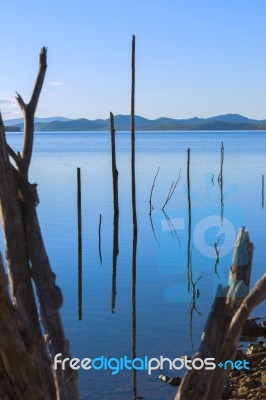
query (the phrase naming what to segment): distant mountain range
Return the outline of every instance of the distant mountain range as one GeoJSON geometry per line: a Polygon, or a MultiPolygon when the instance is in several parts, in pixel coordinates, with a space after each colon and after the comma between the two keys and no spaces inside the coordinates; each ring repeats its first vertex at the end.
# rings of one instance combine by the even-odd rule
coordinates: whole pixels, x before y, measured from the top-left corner
{"type": "MultiPolygon", "coordinates": [[[[244,116],[237,114],[227,114],[225,115],[220,115],[208,118],[200,118],[196,117],[187,119],[175,119],[163,117],[152,120],[139,116],[135,116],[135,126],[137,131],[157,131],[180,130],[187,130],[191,131],[198,130],[266,130],[266,120],[260,120],[250,119],[244,116]]],[[[83,118],[79,119],[71,119],[63,117],[50,117],[48,118],[35,118],[35,131],[40,131],[44,132],[51,131],[105,131],[109,130],[110,119],[101,119],[91,120],[83,118]]],[[[130,115],[118,115],[114,117],[116,131],[126,131],[130,130],[130,115]]],[[[7,131],[23,130],[23,119],[18,119],[8,120],[4,121],[7,131]]]]}

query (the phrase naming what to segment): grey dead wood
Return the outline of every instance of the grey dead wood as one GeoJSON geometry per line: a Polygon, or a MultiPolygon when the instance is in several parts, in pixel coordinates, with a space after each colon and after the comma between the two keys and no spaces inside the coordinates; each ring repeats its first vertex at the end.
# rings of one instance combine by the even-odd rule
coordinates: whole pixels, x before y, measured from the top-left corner
{"type": "Polygon", "coordinates": [[[8,282],[3,265],[1,255],[0,257],[0,350],[0,400],[16,400],[20,399],[24,400],[33,399],[56,399],[56,392],[50,365],[50,361],[44,350],[44,342],[42,338],[42,353],[30,348],[28,343],[25,342],[24,331],[22,328],[22,322],[17,308],[12,303],[9,295],[8,286],[8,282]]]}
{"type": "MultiPolygon", "coordinates": [[[[47,66],[46,60],[47,52],[46,48],[42,48],[39,60],[39,70],[31,98],[27,105],[18,93],[17,100],[24,114],[24,140],[21,154],[16,152],[7,145],[2,119],[0,121],[0,197],[1,219],[4,234],[6,257],[12,302],[17,314],[23,338],[29,354],[33,353],[36,360],[36,371],[41,370],[44,377],[47,375],[46,381],[42,380],[37,384],[51,388],[49,393],[46,397],[36,396],[27,398],[54,400],[78,400],[77,378],[76,373],[68,367],[64,372],[60,367],[55,373],[52,368],[52,360],[55,354],[62,353],[62,358],[70,357],[68,342],[64,333],[59,310],[63,303],[61,291],[56,284],[56,276],[52,271],[43,240],[36,209],[39,200],[35,184],[30,184],[28,180],[28,174],[32,153],[34,134],[34,116],[44,79],[47,66]],[[33,291],[33,281],[35,286],[39,304],[36,303],[33,291]],[[42,335],[43,329],[48,342],[44,343],[42,335]],[[9,161],[9,156],[14,160],[16,167],[9,161]]],[[[15,370],[15,364],[13,359],[10,366],[15,370]]],[[[1,347],[0,353],[2,361],[4,356],[1,347]]],[[[31,366],[28,370],[29,375],[33,374],[31,366]]],[[[17,396],[16,400],[25,399],[17,396]]],[[[3,389],[0,383],[0,394],[3,389]]],[[[19,348],[17,350],[19,356],[19,348]]],[[[36,383],[32,380],[32,384],[36,383]]]]}
{"type": "MultiPolygon", "coordinates": [[[[229,283],[227,287],[218,286],[217,293],[202,336],[202,341],[198,351],[194,356],[201,358],[211,357],[215,358],[216,362],[223,362],[228,359],[234,360],[236,355],[239,339],[246,319],[255,306],[266,299],[266,274],[258,281],[250,293],[248,295],[251,268],[253,251],[253,245],[250,241],[248,231],[244,227],[239,230],[235,244],[232,262],[229,275],[229,283]]],[[[230,371],[229,369],[217,368],[214,370],[197,370],[193,369],[187,372],[182,382],[176,395],[175,400],[207,400],[220,399],[223,390],[230,371]]]]}

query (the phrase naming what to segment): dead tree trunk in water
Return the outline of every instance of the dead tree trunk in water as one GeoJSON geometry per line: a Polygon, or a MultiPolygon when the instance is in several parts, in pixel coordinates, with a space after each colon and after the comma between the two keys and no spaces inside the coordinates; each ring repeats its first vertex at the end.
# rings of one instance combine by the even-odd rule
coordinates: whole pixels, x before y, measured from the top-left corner
{"type": "Polygon", "coordinates": [[[63,301],[61,291],[55,282],[56,275],[52,272],[43,241],[36,211],[36,207],[39,201],[35,184],[30,184],[28,180],[28,174],[32,153],[34,134],[34,116],[46,72],[46,48],[41,49],[38,75],[30,102],[26,104],[18,93],[17,100],[24,114],[24,140],[22,153],[16,153],[6,142],[5,133],[2,118],[0,118],[0,201],[1,221],[4,235],[6,259],[11,296],[7,293],[2,264],[0,265],[1,283],[1,295],[3,299],[0,304],[0,326],[1,330],[0,363],[0,398],[16,400],[32,399],[63,400],[73,400],[78,399],[77,381],[75,371],[68,369],[54,371],[52,367],[53,356],[58,353],[62,353],[62,358],[69,357],[68,343],[65,337],[60,317],[59,309],[63,301]],[[37,305],[32,286],[35,286],[39,304],[37,305]],[[15,161],[16,167],[11,164],[9,156],[15,161]],[[18,366],[23,362],[23,371],[18,366]],[[43,338],[42,329],[45,334],[43,338]]]}

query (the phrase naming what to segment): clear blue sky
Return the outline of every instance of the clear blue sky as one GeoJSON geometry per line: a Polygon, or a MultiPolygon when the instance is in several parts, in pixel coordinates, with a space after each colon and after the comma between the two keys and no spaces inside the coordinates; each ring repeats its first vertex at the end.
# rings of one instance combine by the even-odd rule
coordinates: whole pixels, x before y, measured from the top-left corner
{"type": "Polygon", "coordinates": [[[34,0],[10,0],[1,2],[1,20],[0,105],[4,118],[20,117],[20,111],[13,101],[16,89],[27,102],[29,98],[36,75],[39,51],[42,46],[48,46],[48,69],[37,113],[40,117],[60,115],[75,118],[107,118],[110,110],[115,114],[130,114],[130,63],[132,34],[136,34],[136,113],[151,118],[165,116],[177,118],[202,117],[228,113],[238,113],[258,119],[266,118],[266,0],[75,0],[47,0],[42,2],[34,0]]]}

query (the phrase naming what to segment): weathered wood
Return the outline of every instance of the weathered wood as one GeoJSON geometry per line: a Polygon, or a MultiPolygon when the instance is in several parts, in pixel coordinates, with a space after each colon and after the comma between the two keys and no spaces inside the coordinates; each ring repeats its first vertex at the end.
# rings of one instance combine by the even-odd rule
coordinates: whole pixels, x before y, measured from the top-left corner
{"type": "MultiPolygon", "coordinates": [[[[38,354],[25,343],[24,332],[22,329],[22,323],[19,313],[12,303],[9,295],[7,278],[4,269],[1,254],[0,257],[0,399],[11,400],[46,399],[56,399],[56,389],[53,381],[53,377],[48,356],[39,359],[38,354]],[[39,362],[41,362],[41,369],[39,363],[39,362]]],[[[45,345],[44,340],[42,340],[43,351],[45,345]]]]}
{"type": "Polygon", "coordinates": [[[78,319],[82,321],[82,218],[81,197],[81,171],[79,167],[77,167],[77,217],[78,227],[77,232],[78,230],[78,319]]]}
{"type": "Polygon", "coordinates": [[[113,193],[113,202],[114,214],[120,215],[119,214],[119,210],[118,189],[118,172],[116,164],[116,145],[115,134],[114,121],[114,117],[112,113],[110,111],[110,126],[111,146],[111,155],[112,173],[113,193]]]}
{"type": "Polygon", "coordinates": [[[152,197],[155,186],[155,183],[160,170],[160,168],[159,166],[156,174],[155,174],[153,182],[150,193],[149,204],[150,209],[149,214],[150,218],[152,213],[152,212],[154,208],[152,204],[152,197]]]}
{"type": "MultiPolygon", "coordinates": [[[[226,359],[228,353],[233,361],[237,348],[237,344],[243,327],[244,321],[240,320],[239,314],[248,316],[247,310],[240,305],[245,303],[249,297],[245,297],[248,291],[253,251],[253,246],[249,239],[248,231],[244,228],[241,228],[238,233],[235,245],[229,279],[229,285],[226,287],[219,286],[217,292],[212,308],[202,335],[202,341],[198,351],[194,357],[198,357],[203,359],[207,357],[214,357],[217,363],[226,359]],[[237,329],[235,321],[238,321],[239,325],[237,329]],[[229,342],[232,344],[228,347],[229,342]]],[[[219,399],[227,376],[230,371],[217,368],[214,370],[191,370],[186,373],[175,399],[178,400],[194,400],[198,399],[205,400],[219,399]]],[[[252,295],[252,299],[257,298],[263,298],[258,295],[252,295]]],[[[261,295],[261,287],[259,284],[260,290],[261,295]]],[[[256,288],[255,293],[258,293],[256,288]]]]}
{"type": "MultiPolygon", "coordinates": [[[[131,73],[132,71],[131,80],[131,175],[132,197],[132,220],[133,224],[132,247],[132,288],[131,292],[132,306],[132,359],[136,358],[136,347],[137,349],[136,338],[137,315],[136,302],[136,288],[137,266],[137,222],[136,199],[136,193],[135,170],[135,37],[133,34],[132,41],[132,54],[131,73]]],[[[133,398],[137,400],[137,371],[133,368],[133,398]]]]}
{"type": "Polygon", "coordinates": [[[220,168],[220,172],[218,176],[218,183],[220,187],[220,193],[221,211],[221,224],[223,224],[224,207],[223,192],[223,173],[224,155],[224,148],[223,143],[222,141],[221,148],[221,155],[220,168]]]}
{"type": "Polygon", "coordinates": [[[180,169],[178,178],[177,180],[172,182],[166,199],[164,205],[162,206],[162,210],[163,212],[166,206],[169,202],[173,195],[176,189],[178,183],[180,179],[181,169],[180,169]]]}
{"type": "Polygon", "coordinates": [[[40,54],[39,61],[39,70],[36,81],[30,101],[27,105],[26,105],[21,96],[17,93],[17,100],[23,112],[24,116],[24,139],[22,153],[22,165],[18,166],[21,172],[27,177],[31,159],[32,153],[34,134],[34,117],[45,76],[47,65],[47,48],[43,47],[40,54]]]}
{"type": "Polygon", "coordinates": [[[116,164],[116,144],[115,137],[114,116],[110,111],[110,126],[111,148],[111,155],[112,173],[113,195],[113,238],[112,261],[112,280],[111,301],[111,305],[112,313],[116,312],[115,311],[116,303],[116,281],[117,263],[117,259],[119,252],[119,210],[118,187],[118,172],[116,164]]]}
{"type": "MultiPolygon", "coordinates": [[[[17,94],[17,100],[24,114],[24,139],[22,155],[16,153],[6,144],[5,135],[2,119],[0,119],[0,197],[1,219],[4,233],[6,256],[12,300],[20,321],[23,339],[28,350],[34,357],[36,373],[44,378],[31,384],[37,384],[42,388],[51,386],[51,391],[56,392],[56,399],[73,400],[78,399],[78,394],[76,373],[69,368],[64,371],[58,369],[55,374],[52,368],[52,359],[56,353],[62,353],[63,358],[69,357],[68,343],[65,337],[60,317],[59,309],[62,305],[62,294],[55,281],[55,275],[52,271],[43,241],[36,211],[38,200],[36,185],[28,183],[28,173],[32,152],[34,133],[34,117],[46,70],[46,49],[42,48],[40,59],[40,67],[36,82],[30,102],[26,105],[21,96],[17,94]],[[40,316],[38,313],[32,286],[31,278],[33,278],[39,302],[40,316]],[[17,169],[10,163],[8,153],[16,161],[17,169]],[[44,344],[42,333],[44,329],[48,342],[44,344]]],[[[12,378],[16,365],[13,359],[5,373],[12,378]]],[[[51,400],[55,399],[54,395],[50,397],[27,396],[29,398],[42,398],[51,400]]],[[[19,357],[19,347],[13,351],[19,357]]],[[[17,400],[25,398],[14,395],[17,400]]],[[[4,392],[2,387],[0,391],[4,392]]]]}
{"type": "Polygon", "coordinates": [[[132,49],[131,72],[131,184],[132,206],[132,216],[133,230],[136,235],[137,231],[137,222],[136,199],[136,190],[135,167],[135,35],[133,35],[132,40],[132,49]]]}

